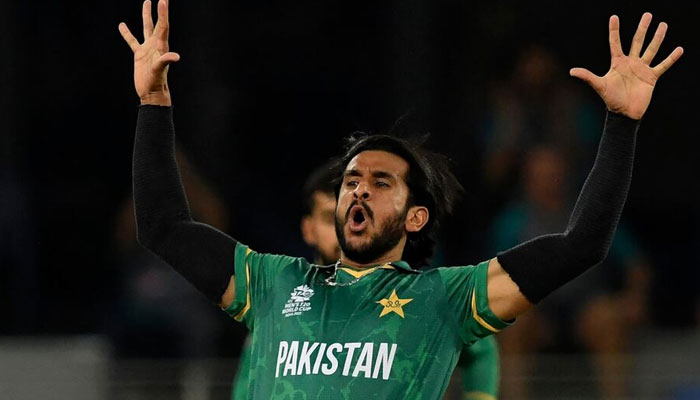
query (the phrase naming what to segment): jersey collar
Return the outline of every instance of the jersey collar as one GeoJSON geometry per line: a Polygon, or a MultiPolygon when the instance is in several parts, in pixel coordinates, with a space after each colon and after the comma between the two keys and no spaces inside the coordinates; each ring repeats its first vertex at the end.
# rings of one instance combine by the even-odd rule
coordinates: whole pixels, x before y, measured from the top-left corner
{"type": "Polygon", "coordinates": [[[409,272],[416,273],[420,273],[420,271],[412,268],[411,267],[406,261],[401,260],[399,261],[388,263],[397,269],[400,269],[409,272]]]}
{"type": "MultiPolygon", "coordinates": [[[[388,266],[407,271],[416,272],[420,271],[413,269],[406,261],[400,260],[399,261],[395,261],[382,264],[378,264],[359,269],[352,267],[348,265],[340,264],[339,267],[340,268],[358,270],[364,270],[377,268],[392,269],[388,266]]],[[[331,268],[335,265],[331,264],[323,268],[331,268]]]]}
{"type": "Polygon", "coordinates": [[[337,278],[339,281],[343,281],[348,278],[361,278],[373,272],[377,269],[388,269],[401,270],[405,272],[416,273],[420,273],[419,270],[412,269],[407,262],[401,260],[382,264],[379,264],[361,269],[356,269],[352,267],[342,264],[338,267],[338,271],[344,272],[344,274],[340,274],[337,278]]]}

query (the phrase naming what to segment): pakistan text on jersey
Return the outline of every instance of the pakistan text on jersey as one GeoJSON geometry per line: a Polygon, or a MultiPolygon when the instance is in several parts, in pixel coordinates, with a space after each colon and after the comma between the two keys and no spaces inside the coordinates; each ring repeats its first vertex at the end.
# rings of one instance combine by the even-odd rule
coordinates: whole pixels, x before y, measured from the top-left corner
{"type": "Polygon", "coordinates": [[[281,341],[279,344],[275,376],[316,375],[320,373],[324,375],[332,375],[339,372],[342,376],[349,376],[356,377],[361,376],[372,379],[377,379],[380,375],[383,380],[389,379],[397,345],[393,343],[379,343],[377,350],[374,343],[353,342],[344,344],[338,343],[321,343],[317,342],[281,341]],[[344,363],[341,371],[339,371],[339,361],[344,358],[344,363]]]}

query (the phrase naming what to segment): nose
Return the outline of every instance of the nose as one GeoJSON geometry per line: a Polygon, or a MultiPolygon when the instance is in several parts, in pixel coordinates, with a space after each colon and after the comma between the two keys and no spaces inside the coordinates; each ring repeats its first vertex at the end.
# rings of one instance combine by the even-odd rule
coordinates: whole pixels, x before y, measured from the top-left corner
{"type": "Polygon", "coordinates": [[[353,190],[353,195],[355,199],[359,199],[365,201],[369,200],[371,196],[371,193],[369,189],[369,185],[362,183],[356,186],[354,192],[353,190]]]}

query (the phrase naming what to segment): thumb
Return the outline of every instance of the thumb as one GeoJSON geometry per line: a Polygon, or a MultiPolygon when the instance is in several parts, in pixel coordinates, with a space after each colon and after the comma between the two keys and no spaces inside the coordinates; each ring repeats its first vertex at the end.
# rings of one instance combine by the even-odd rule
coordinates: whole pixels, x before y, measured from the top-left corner
{"type": "Polygon", "coordinates": [[[570,76],[578,78],[584,81],[590,85],[594,90],[600,94],[603,91],[604,87],[603,79],[584,68],[572,68],[570,71],[570,76]]]}
{"type": "Polygon", "coordinates": [[[153,68],[154,72],[159,72],[164,71],[165,67],[180,60],[180,54],[173,52],[168,52],[159,57],[159,59],[154,63],[153,68]]]}

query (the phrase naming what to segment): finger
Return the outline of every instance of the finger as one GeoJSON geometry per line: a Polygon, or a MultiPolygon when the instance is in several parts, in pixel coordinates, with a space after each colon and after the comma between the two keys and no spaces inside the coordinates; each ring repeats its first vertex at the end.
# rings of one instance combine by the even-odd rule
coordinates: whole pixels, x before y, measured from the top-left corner
{"type": "Polygon", "coordinates": [[[159,73],[165,69],[168,65],[176,62],[180,60],[180,54],[173,52],[168,52],[159,57],[159,59],[154,63],[153,68],[153,72],[159,73]]]}
{"type": "Polygon", "coordinates": [[[600,94],[604,91],[605,87],[602,77],[597,76],[588,70],[584,68],[572,68],[570,71],[570,75],[574,77],[578,78],[584,81],[590,85],[596,92],[600,94]]]}
{"type": "Polygon", "coordinates": [[[649,44],[647,48],[641,58],[647,65],[650,64],[654,57],[655,57],[664,38],[667,30],[667,23],[663,22],[659,24],[659,25],[652,40],[649,44]]]}
{"type": "Polygon", "coordinates": [[[125,23],[123,23],[123,22],[119,24],[119,30],[122,36],[127,43],[133,51],[136,51],[140,45],[138,41],[133,35],[128,28],[125,23]]]}
{"type": "Polygon", "coordinates": [[[143,30],[144,40],[150,37],[153,33],[154,27],[153,28],[152,9],[152,4],[150,0],[145,0],[142,8],[143,30]]]}
{"type": "Polygon", "coordinates": [[[168,10],[168,2],[165,0],[159,0],[157,5],[158,15],[158,20],[155,29],[155,33],[159,38],[163,40],[167,40],[169,31],[168,10]]]}
{"type": "Polygon", "coordinates": [[[654,71],[657,75],[657,77],[662,75],[664,73],[682,56],[684,51],[680,46],[673,50],[673,51],[667,58],[663,60],[660,64],[653,68],[654,71]]]}
{"type": "Polygon", "coordinates": [[[624,55],[622,49],[620,40],[619,29],[619,19],[616,15],[610,16],[609,25],[609,41],[611,56],[615,57],[624,55]]]}
{"type": "Polygon", "coordinates": [[[629,56],[635,57],[639,57],[644,42],[645,36],[649,26],[652,19],[652,14],[646,11],[643,15],[640,21],[636,32],[633,38],[629,54],[629,56]]]}

